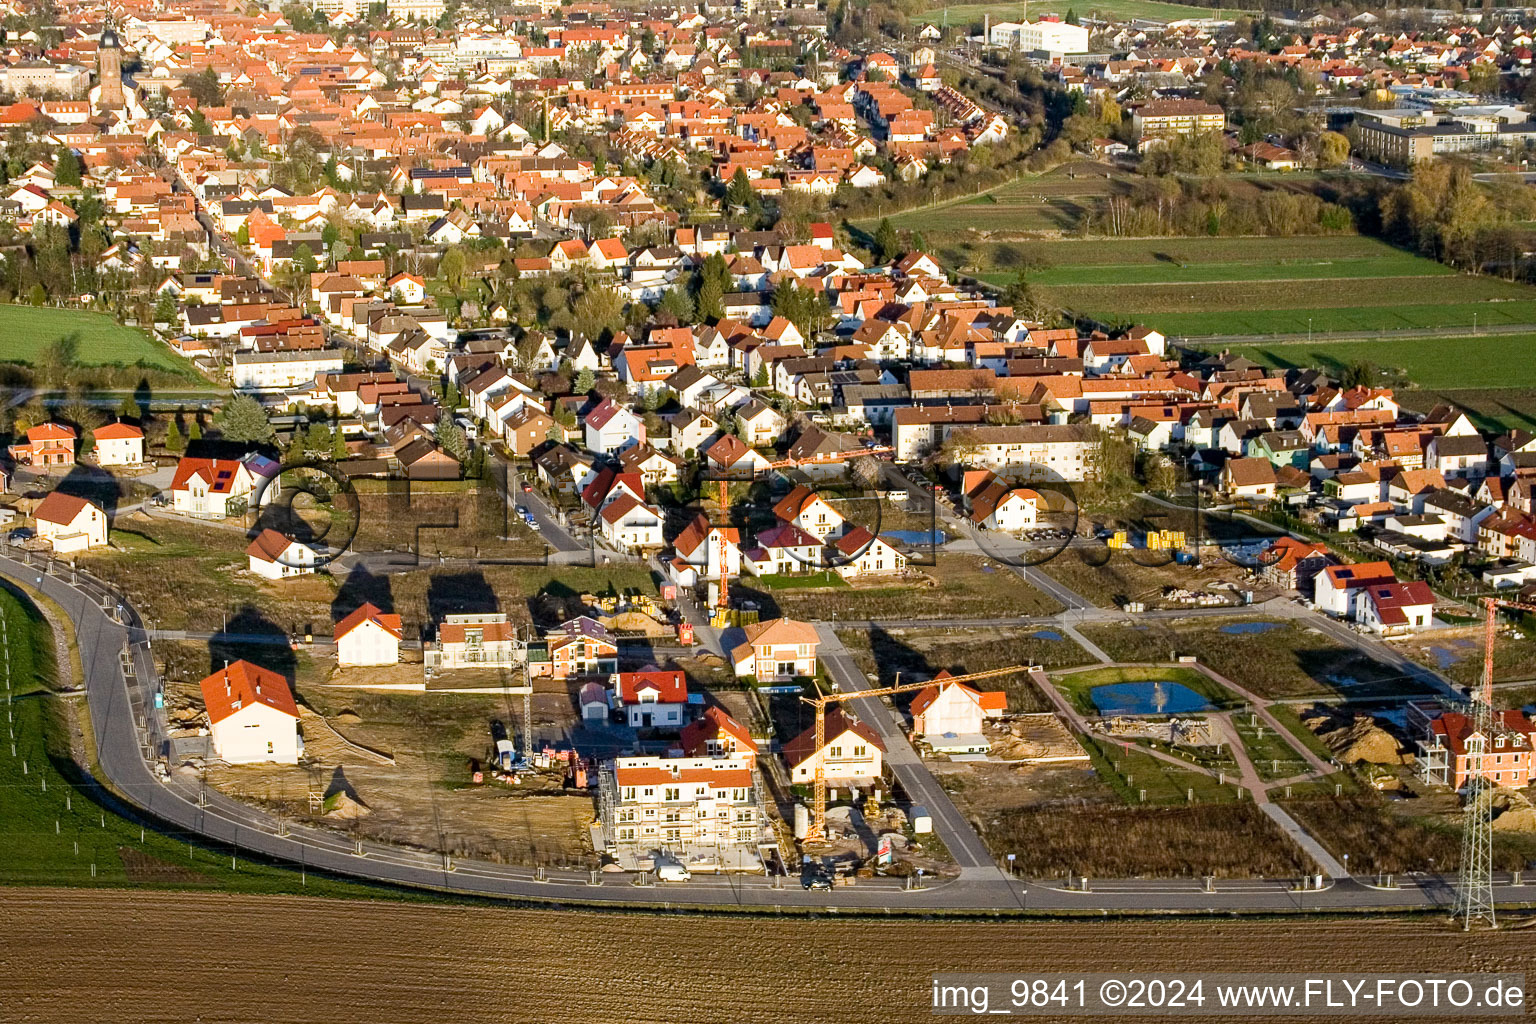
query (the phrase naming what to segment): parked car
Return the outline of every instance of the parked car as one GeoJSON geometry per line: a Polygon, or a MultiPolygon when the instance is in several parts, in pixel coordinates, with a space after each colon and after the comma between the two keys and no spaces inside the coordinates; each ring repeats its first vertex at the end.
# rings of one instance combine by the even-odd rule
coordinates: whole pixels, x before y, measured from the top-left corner
{"type": "Polygon", "coordinates": [[[666,882],[685,882],[691,880],[691,873],[685,865],[675,860],[669,860],[664,862],[658,862],[656,866],[656,876],[659,881],[666,882]]]}

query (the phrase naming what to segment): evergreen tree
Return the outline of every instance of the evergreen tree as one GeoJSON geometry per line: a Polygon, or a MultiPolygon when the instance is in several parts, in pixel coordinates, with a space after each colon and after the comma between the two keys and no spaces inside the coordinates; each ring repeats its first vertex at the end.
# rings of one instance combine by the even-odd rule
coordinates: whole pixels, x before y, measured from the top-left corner
{"type": "Polygon", "coordinates": [[[465,462],[468,454],[468,445],[466,433],[455,423],[451,414],[446,410],[440,414],[435,430],[437,443],[447,453],[461,463],[465,462]]]}
{"type": "Polygon", "coordinates": [[[200,441],[203,436],[202,428],[198,416],[194,414],[189,424],[187,437],[189,442],[193,442],[200,441]]]}
{"type": "Polygon", "coordinates": [[[160,292],[154,308],[154,318],[156,323],[176,324],[178,318],[179,310],[179,303],[174,293],[169,290],[160,292]]]}
{"type": "Polygon", "coordinates": [[[881,221],[874,238],[875,255],[878,262],[883,263],[891,262],[899,253],[900,245],[898,235],[888,219],[887,217],[881,221]]]}
{"type": "Polygon", "coordinates": [[[695,313],[699,320],[714,322],[724,318],[723,292],[717,280],[704,278],[701,282],[695,305],[695,313]]]}
{"type": "Polygon", "coordinates": [[[343,431],[338,427],[332,431],[331,451],[330,455],[333,460],[338,461],[345,460],[350,454],[343,431]]]}
{"type": "Polygon", "coordinates": [[[753,205],[756,197],[756,193],[744,168],[738,167],[727,188],[726,195],[727,202],[731,207],[750,209],[753,205]]]}
{"type": "Polygon", "coordinates": [[[671,314],[680,324],[688,324],[694,322],[694,303],[683,284],[680,282],[664,294],[659,309],[671,314]]]}
{"type": "Polygon", "coordinates": [[[118,412],[120,418],[137,419],[140,415],[140,408],[137,401],[133,395],[126,395],[120,404],[118,412]]]}
{"type": "Polygon", "coordinates": [[[80,162],[69,146],[62,146],[55,161],[54,172],[56,183],[63,186],[79,187],[82,183],[82,174],[80,162]]]}
{"type": "Polygon", "coordinates": [[[594,372],[589,368],[583,368],[578,372],[573,385],[573,393],[583,395],[590,393],[595,385],[596,379],[594,372]]]}
{"type": "Polygon", "coordinates": [[[235,442],[271,443],[275,436],[275,431],[264,408],[253,398],[247,395],[236,395],[223,408],[216,419],[216,423],[224,440],[235,442]]]}
{"type": "Polygon", "coordinates": [[[172,417],[168,425],[165,441],[165,446],[167,450],[178,454],[184,452],[186,448],[186,442],[178,426],[176,418],[172,417]]]}

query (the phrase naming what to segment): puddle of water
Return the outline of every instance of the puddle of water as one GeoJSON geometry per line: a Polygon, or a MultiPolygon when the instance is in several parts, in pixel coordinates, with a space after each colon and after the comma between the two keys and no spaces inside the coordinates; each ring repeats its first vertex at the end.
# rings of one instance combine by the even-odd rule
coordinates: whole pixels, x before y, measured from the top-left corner
{"type": "Polygon", "coordinates": [[[1446,670],[1460,660],[1462,654],[1447,647],[1437,645],[1429,647],[1429,652],[1434,658],[1439,669],[1446,670]]]}
{"type": "Polygon", "coordinates": [[[1242,622],[1238,623],[1231,623],[1220,627],[1220,632],[1227,634],[1260,634],[1275,629],[1281,628],[1281,624],[1274,622],[1242,622]]]}
{"type": "Polygon", "coordinates": [[[881,531],[881,536],[885,538],[893,538],[906,544],[915,546],[926,545],[943,545],[948,537],[942,530],[926,531],[896,530],[881,531]]]}
{"type": "Polygon", "coordinates": [[[1213,706],[1193,690],[1179,683],[1166,681],[1144,681],[1095,686],[1090,692],[1090,699],[1101,714],[1141,715],[1173,714],[1214,710],[1213,706]]]}
{"type": "Polygon", "coordinates": [[[1065,639],[1062,633],[1052,630],[1041,630],[1030,635],[1030,638],[1047,640],[1052,641],[1061,641],[1065,639]]]}

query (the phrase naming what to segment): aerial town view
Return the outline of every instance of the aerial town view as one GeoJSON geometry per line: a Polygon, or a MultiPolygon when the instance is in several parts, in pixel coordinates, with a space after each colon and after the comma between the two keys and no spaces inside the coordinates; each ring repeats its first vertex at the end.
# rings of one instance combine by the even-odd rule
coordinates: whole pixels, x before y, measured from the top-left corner
{"type": "Polygon", "coordinates": [[[0,1022],[890,1022],[944,1015],[1406,1017],[1524,1016],[1536,883],[1536,8],[1078,0],[942,5],[935,0],[6,0],[0,9],[0,543],[0,1022]]]}

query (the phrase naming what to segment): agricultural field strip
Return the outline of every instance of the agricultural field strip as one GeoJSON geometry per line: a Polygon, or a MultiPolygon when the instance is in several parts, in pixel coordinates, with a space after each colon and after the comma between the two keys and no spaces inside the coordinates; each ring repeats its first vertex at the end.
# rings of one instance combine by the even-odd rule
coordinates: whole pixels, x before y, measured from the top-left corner
{"type": "Polygon", "coordinates": [[[1423,948],[1422,970],[1464,969],[1469,956],[1489,971],[1524,969],[1530,938],[1519,930],[1478,931],[1454,942],[1424,942],[1425,922],[1407,919],[1189,922],[1185,921],[1005,922],[691,919],[677,916],[641,917],[494,907],[402,907],[365,902],[164,893],[103,893],[28,889],[6,891],[0,900],[17,948],[37,951],[14,960],[0,985],[0,999],[37,1021],[192,1019],[216,1005],[232,1019],[357,1021],[454,1019],[469,1024],[497,1024],[510,1018],[592,1024],[614,1021],[614,992],[633,993],[643,970],[631,963],[637,943],[665,950],[668,962],[738,983],[651,985],[626,1003],[621,1017],[645,1024],[761,1019],[803,1024],[833,1019],[850,1024],[931,1021],[931,976],[937,971],[1088,971],[1112,964],[1125,971],[1244,970],[1283,959],[1301,969],[1390,970],[1404,947],[1423,948]],[[317,994],[314,950],[306,943],[279,942],[242,965],[241,985],[229,985],[228,949],[274,933],[335,935],[323,996],[317,994]],[[560,935],[563,941],[534,943],[515,965],[496,945],[465,941],[467,936],[505,934],[560,935]],[[806,985],[806,949],[814,948],[837,985],[806,985]]]}
{"type": "Polygon", "coordinates": [[[1297,341],[1222,347],[1264,365],[1279,369],[1303,366],[1342,366],[1357,361],[1401,369],[1404,375],[1420,387],[1468,390],[1483,388],[1511,388],[1536,386],[1536,334],[1471,336],[1450,336],[1442,338],[1312,343],[1297,341]]]}

